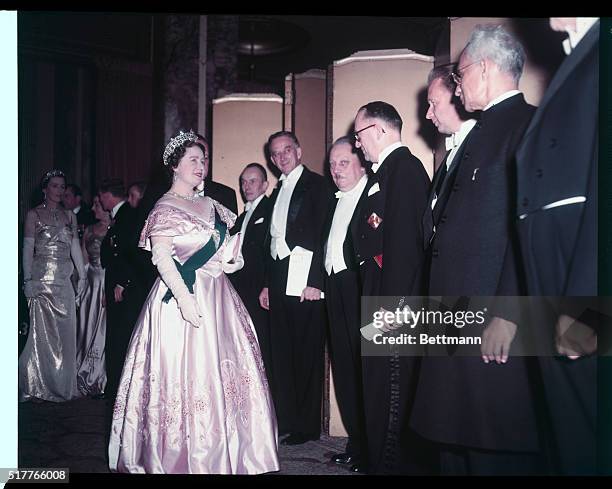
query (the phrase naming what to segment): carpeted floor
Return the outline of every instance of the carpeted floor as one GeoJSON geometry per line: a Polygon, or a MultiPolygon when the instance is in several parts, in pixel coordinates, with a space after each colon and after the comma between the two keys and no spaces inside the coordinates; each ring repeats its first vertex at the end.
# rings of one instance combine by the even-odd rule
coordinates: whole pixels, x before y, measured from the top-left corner
{"type": "MultiPolygon", "coordinates": [[[[19,408],[19,438],[18,455],[19,467],[35,468],[55,468],[66,467],[70,469],[70,473],[109,473],[106,458],[105,416],[108,400],[81,399],[64,403],[20,403],[19,408]]],[[[317,441],[311,441],[299,446],[279,446],[281,469],[278,475],[353,475],[347,468],[333,464],[329,459],[334,453],[342,452],[347,438],[323,436],[317,441]]]]}

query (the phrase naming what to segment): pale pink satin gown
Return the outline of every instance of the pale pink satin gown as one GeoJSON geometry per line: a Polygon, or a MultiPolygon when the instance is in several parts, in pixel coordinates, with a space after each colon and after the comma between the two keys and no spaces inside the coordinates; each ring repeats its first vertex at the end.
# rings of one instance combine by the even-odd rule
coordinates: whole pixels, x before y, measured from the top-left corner
{"type": "MultiPolygon", "coordinates": [[[[183,320],[174,297],[167,303],[161,302],[168,288],[160,278],[156,281],[141,312],[131,339],[114,408],[109,448],[109,464],[112,471],[142,473],[256,474],[279,470],[277,447],[278,443],[276,417],[253,324],[244,305],[221,268],[221,258],[229,237],[228,232],[224,241],[213,257],[197,271],[194,292],[205,321],[204,327],[195,328],[183,320]]],[[[185,202],[166,194],[157,203],[148,217],[141,235],[140,246],[150,250],[150,236],[173,236],[173,257],[182,264],[214,235],[214,208],[229,228],[234,224],[235,214],[206,196],[197,202],[198,214],[184,210],[185,202]]]]}

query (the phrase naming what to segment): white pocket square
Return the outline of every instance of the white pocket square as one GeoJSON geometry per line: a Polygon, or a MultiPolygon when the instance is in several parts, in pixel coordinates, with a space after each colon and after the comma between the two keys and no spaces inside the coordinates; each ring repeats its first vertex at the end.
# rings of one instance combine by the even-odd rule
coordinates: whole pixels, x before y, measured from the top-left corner
{"type": "Polygon", "coordinates": [[[263,216],[262,218],[261,216],[259,219],[254,222],[254,224],[259,224],[263,222],[264,220],[263,216]]]}
{"type": "Polygon", "coordinates": [[[378,183],[376,183],[369,189],[368,194],[368,196],[370,196],[380,191],[380,188],[378,183]]]}

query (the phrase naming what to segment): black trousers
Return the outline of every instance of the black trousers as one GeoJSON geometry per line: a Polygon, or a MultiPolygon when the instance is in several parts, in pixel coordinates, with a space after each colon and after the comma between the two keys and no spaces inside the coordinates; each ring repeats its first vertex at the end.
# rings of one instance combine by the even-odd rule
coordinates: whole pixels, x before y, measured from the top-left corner
{"type": "MultiPolygon", "coordinates": [[[[409,428],[409,419],[414,401],[420,363],[420,358],[416,356],[402,356],[392,353],[392,348],[382,356],[362,356],[362,373],[363,391],[369,474],[417,475],[429,475],[437,471],[437,452],[432,449],[432,445],[409,428]]],[[[361,267],[361,278],[363,285],[362,296],[376,297],[380,288],[381,272],[374,260],[370,258],[361,267]]],[[[361,326],[371,323],[373,314],[381,306],[392,310],[393,301],[383,299],[368,301],[366,316],[361,318],[361,326]]]]}
{"type": "Polygon", "coordinates": [[[365,419],[364,415],[361,364],[360,329],[360,287],[357,273],[349,270],[344,270],[326,277],[326,285],[325,289],[329,326],[330,349],[335,391],[342,420],[349,437],[345,451],[362,462],[367,464],[367,444],[365,436],[365,419]]]}
{"type": "MultiPolygon", "coordinates": [[[[587,297],[583,299],[571,298],[532,297],[530,303],[529,328],[525,328],[532,336],[526,337],[537,345],[538,382],[539,400],[538,407],[540,434],[550,473],[556,475],[593,475],[597,473],[597,437],[602,433],[598,425],[598,403],[604,398],[598,390],[598,355],[587,356],[574,360],[557,355],[555,347],[556,325],[560,310],[567,308],[577,313],[583,306],[587,309],[596,305],[587,297]]],[[[604,339],[606,329],[601,321],[599,339],[604,339]]],[[[599,415],[600,420],[605,419],[606,415],[599,415]]],[[[605,409],[599,413],[606,413],[605,409]]]]}
{"type": "Polygon", "coordinates": [[[107,377],[107,382],[105,393],[110,397],[115,396],[119,385],[121,375],[133,329],[143,304],[142,290],[128,289],[124,290],[123,301],[115,303],[113,289],[107,287],[105,291],[107,308],[107,318],[105,352],[105,358],[107,377]]]}
{"type": "Polygon", "coordinates": [[[417,475],[429,475],[435,472],[437,466],[436,453],[432,444],[418,435],[409,428],[409,420],[415,396],[415,387],[420,363],[418,358],[413,357],[388,355],[390,356],[362,356],[362,369],[369,473],[374,474],[417,475]]]}
{"type": "MultiPolygon", "coordinates": [[[[597,360],[598,374],[598,413],[612,413],[612,358],[608,349],[600,347],[600,355],[597,360]]],[[[597,433],[598,451],[597,449],[598,461],[598,473],[602,475],[612,475],[612,417],[608,414],[601,414],[598,418],[597,433]]],[[[605,341],[599,341],[599,345],[604,345],[605,341]]]]}
{"type": "Polygon", "coordinates": [[[597,355],[573,360],[560,357],[544,356],[538,358],[541,371],[545,406],[543,411],[548,429],[544,429],[551,467],[554,474],[563,475],[597,475],[597,406],[598,402],[597,381],[597,355]]]}
{"type": "Polygon", "coordinates": [[[521,453],[517,452],[495,451],[473,449],[448,445],[440,445],[440,469],[441,475],[461,476],[470,475],[490,476],[527,475],[544,475],[544,468],[540,454],[529,452],[521,453]]]}
{"type": "Polygon", "coordinates": [[[270,341],[276,412],[280,432],[300,433],[314,437],[319,436],[321,427],[321,410],[324,373],[325,311],[323,300],[300,302],[300,298],[285,295],[289,257],[283,260],[276,260],[271,264],[269,285],[270,327],[270,341]]]}

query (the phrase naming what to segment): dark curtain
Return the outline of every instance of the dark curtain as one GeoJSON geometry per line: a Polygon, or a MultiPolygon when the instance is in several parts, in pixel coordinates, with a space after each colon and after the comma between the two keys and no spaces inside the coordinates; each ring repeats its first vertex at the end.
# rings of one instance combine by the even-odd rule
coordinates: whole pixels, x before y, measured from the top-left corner
{"type": "Polygon", "coordinates": [[[121,178],[126,186],[134,181],[141,180],[147,181],[153,164],[151,152],[152,138],[152,72],[150,66],[134,63],[111,61],[107,59],[97,59],[98,72],[96,96],[96,142],[95,146],[96,164],[96,185],[106,178],[121,178]]]}

